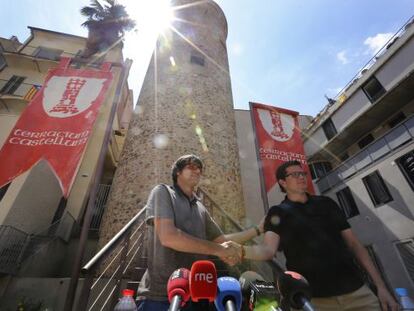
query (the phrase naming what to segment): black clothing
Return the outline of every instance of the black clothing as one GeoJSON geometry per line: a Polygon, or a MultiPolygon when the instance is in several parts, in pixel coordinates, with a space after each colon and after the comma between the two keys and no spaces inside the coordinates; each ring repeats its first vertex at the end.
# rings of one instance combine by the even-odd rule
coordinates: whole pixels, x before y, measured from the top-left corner
{"type": "Polygon", "coordinates": [[[265,231],[272,231],[280,236],[280,242],[279,249],[284,252],[287,261],[286,265],[287,269],[300,273],[308,280],[314,297],[329,297],[349,293],[361,287],[364,283],[361,271],[354,262],[354,257],[348,248],[340,232],[351,227],[336,202],[325,196],[308,196],[307,203],[292,202],[286,198],[281,204],[270,208],[266,217],[264,227],[265,231]]]}

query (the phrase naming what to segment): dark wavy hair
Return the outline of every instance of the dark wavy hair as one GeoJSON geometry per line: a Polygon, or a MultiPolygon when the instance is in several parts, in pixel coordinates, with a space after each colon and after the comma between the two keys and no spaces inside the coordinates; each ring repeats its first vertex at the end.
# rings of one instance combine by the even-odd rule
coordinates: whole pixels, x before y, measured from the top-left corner
{"type": "Polygon", "coordinates": [[[177,159],[173,165],[172,166],[172,178],[175,185],[177,182],[177,176],[178,172],[181,172],[187,164],[194,164],[200,167],[200,170],[204,169],[203,168],[203,162],[198,156],[191,154],[187,155],[184,155],[177,159]]]}
{"type": "MultiPolygon", "coordinates": [[[[286,176],[286,169],[291,166],[300,166],[301,168],[301,164],[299,161],[293,160],[291,161],[289,161],[285,162],[278,167],[275,174],[276,176],[277,181],[281,180],[285,180],[286,176]]],[[[286,193],[286,190],[279,184],[282,192],[286,193]]]]}

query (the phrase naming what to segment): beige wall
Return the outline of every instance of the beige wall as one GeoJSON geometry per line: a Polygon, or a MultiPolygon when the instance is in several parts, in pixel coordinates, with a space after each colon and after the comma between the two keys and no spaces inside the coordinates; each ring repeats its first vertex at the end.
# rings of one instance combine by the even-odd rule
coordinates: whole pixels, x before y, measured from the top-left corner
{"type": "MultiPolygon", "coordinates": [[[[19,116],[27,105],[27,101],[22,98],[33,84],[43,84],[47,71],[58,65],[57,61],[35,58],[31,56],[38,46],[65,50],[64,56],[73,57],[79,50],[84,48],[85,38],[36,29],[32,29],[32,35],[26,42],[20,53],[9,53],[5,54],[7,65],[0,73],[0,80],[7,81],[13,75],[17,75],[27,77],[13,95],[0,95],[0,146],[3,145],[19,116]]],[[[15,179],[11,184],[6,194],[0,202],[0,224],[8,224],[30,233],[34,233],[49,226],[55,213],[62,195],[57,179],[46,162],[41,162],[15,179]]],[[[68,198],[67,210],[76,220],[82,217],[90,186],[96,167],[99,153],[101,149],[110,111],[114,100],[115,90],[118,83],[121,67],[113,67],[114,79],[102,105],[82,160],[79,170],[68,198]]],[[[119,147],[122,143],[122,139],[112,139],[112,147],[115,151],[105,167],[112,173],[119,156],[119,147]]],[[[123,61],[122,53],[119,48],[109,52],[106,60],[119,63],[123,61]]],[[[121,116],[126,109],[132,110],[132,100],[125,95],[123,108],[120,112],[121,116]]],[[[116,116],[113,125],[113,129],[120,130],[120,125],[116,116]]],[[[123,93],[129,95],[129,90],[125,89],[123,93]]]]}
{"type": "MultiPolygon", "coordinates": [[[[62,194],[58,181],[55,176],[50,167],[45,161],[41,161],[30,170],[15,197],[12,205],[9,205],[9,210],[3,219],[2,224],[12,226],[28,233],[39,233],[47,229],[51,224],[62,194]]],[[[12,191],[8,192],[9,196],[13,193],[12,191]]],[[[7,210],[4,207],[4,212],[7,210]]]]}

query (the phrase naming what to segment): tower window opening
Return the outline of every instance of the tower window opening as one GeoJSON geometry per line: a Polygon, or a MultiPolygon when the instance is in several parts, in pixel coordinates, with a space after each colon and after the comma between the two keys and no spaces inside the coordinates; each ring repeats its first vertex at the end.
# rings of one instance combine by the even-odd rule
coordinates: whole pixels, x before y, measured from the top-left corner
{"type": "Polygon", "coordinates": [[[201,66],[205,66],[205,57],[201,53],[194,51],[193,51],[191,55],[190,61],[192,64],[196,64],[201,66]]]}

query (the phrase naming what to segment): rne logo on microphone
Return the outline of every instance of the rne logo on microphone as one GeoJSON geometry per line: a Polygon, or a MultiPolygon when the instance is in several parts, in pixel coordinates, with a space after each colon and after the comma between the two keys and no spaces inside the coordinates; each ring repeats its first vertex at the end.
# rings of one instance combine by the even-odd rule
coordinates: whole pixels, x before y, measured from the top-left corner
{"type": "Polygon", "coordinates": [[[214,277],[212,273],[195,273],[195,276],[194,280],[197,281],[211,283],[213,283],[214,279],[214,277]]]}

